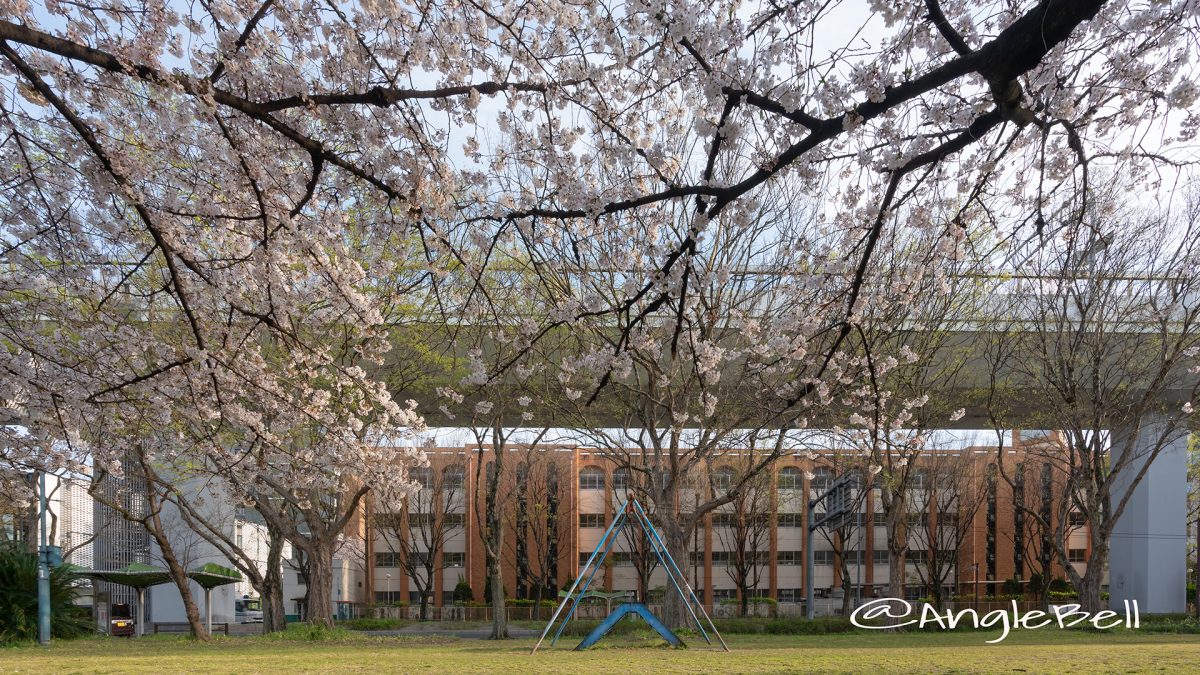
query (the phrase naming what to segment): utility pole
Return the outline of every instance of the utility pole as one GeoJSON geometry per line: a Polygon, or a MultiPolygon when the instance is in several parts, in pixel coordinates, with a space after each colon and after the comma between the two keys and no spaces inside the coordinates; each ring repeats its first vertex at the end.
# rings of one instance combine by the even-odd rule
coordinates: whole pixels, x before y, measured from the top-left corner
{"type": "Polygon", "coordinates": [[[38,590],[38,640],[40,645],[49,646],[51,639],[50,578],[50,550],[48,540],[46,482],[45,471],[39,475],[39,501],[40,539],[37,580],[38,590]]]}
{"type": "Polygon", "coordinates": [[[979,574],[978,576],[979,568],[979,562],[973,563],[974,569],[974,609],[978,610],[979,598],[979,574]]]}

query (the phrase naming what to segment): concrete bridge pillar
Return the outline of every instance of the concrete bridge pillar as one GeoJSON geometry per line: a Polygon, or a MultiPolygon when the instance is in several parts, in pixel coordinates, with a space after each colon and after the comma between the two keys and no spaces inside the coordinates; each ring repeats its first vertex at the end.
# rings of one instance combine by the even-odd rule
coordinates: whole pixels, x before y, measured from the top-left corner
{"type": "Polygon", "coordinates": [[[1152,415],[1143,418],[1138,428],[1113,431],[1113,452],[1132,447],[1135,457],[1114,482],[1113,496],[1114,506],[1160,443],[1162,447],[1133,493],[1115,526],[1111,544],[1109,576],[1110,607],[1123,612],[1123,601],[1136,599],[1141,613],[1180,613],[1186,610],[1187,546],[1187,432],[1185,428],[1174,428],[1166,416],[1152,415]]]}

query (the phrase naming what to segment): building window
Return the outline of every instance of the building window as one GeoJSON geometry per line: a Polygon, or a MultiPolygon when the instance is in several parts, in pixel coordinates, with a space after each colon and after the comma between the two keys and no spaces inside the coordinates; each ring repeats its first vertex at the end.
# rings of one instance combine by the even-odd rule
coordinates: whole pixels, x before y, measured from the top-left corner
{"type": "Polygon", "coordinates": [[[379,513],[375,515],[375,522],[378,527],[387,528],[398,528],[402,526],[403,518],[403,514],[398,512],[392,512],[390,513],[379,513]]]}
{"type": "Polygon", "coordinates": [[[419,467],[411,470],[409,476],[409,480],[423,488],[427,488],[431,487],[433,480],[433,473],[428,467],[419,467]]]}
{"type": "Polygon", "coordinates": [[[814,550],[813,555],[814,565],[833,565],[835,556],[833,550],[814,550]]]}
{"type": "Polygon", "coordinates": [[[629,471],[625,468],[619,468],[613,472],[612,480],[614,490],[620,490],[627,489],[629,484],[629,471]]]}
{"type": "Polygon", "coordinates": [[[781,588],[777,590],[777,601],[781,603],[799,603],[803,601],[804,597],[804,590],[800,588],[781,588]]]}
{"type": "Polygon", "coordinates": [[[580,514],[580,528],[603,528],[606,526],[604,514],[580,514]]]}
{"type": "Polygon", "coordinates": [[[1068,554],[1068,561],[1072,563],[1082,563],[1086,562],[1086,549],[1069,549],[1068,554]]]}
{"type": "Polygon", "coordinates": [[[732,486],[735,474],[733,470],[727,467],[720,467],[711,474],[712,485],[714,492],[721,494],[728,492],[732,486]]]}
{"type": "Polygon", "coordinates": [[[579,478],[581,490],[603,490],[605,486],[605,476],[603,470],[596,467],[586,467],[580,470],[579,478]]]}
{"type": "Polygon", "coordinates": [[[443,568],[452,568],[463,567],[465,563],[465,552],[443,552],[443,568]]]}
{"type": "Polygon", "coordinates": [[[731,561],[731,554],[727,551],[714,551],[712,554],[712,564],[714,567],[719,566],[729,566],[731,561]]]}
{"type": "Polygon", "coordinates": [[[613,559],[613,564],[619,566],[633,566],[633,560],[632,556],[629,552],[617,551],[610,553],[609,558],[613,559]]]}
{"type": "Polygon", "coordinates": [[[731,600],[736,598],[736,589],[713,589],[713,596],[714,602],[718,602],[722,600],[731,600]]]}
{"type": "Polygon", "coordinates": [[[909,549],[906,554],[905,560],[907,564],[925,564],[928,559],[928,553],[926,549],[917,549],[909,549]]]}
{"type": "Polygon", "coordinates": [[[396,604],[401,602],[401,592],[396,590],[388,591],[376,591],[374,594],[376,603],[381,604],[396,604]]]}
{"type": "Polygon", "coordinates": [[[444,515],[444,519],[443,521],[444,527],[448,529],[453,528],[463,528],[465,525],[465,514],[461,513],[449,513],[444,515]]]}
{"type": "Polygon", "coordinates": [[[1079,511],[1072,511],[1069,516],[1069,523],[1071,528],[1083,528],[1086,524],[1086,519],[1083,513],[1079,511]]]}
{"type": "Polygon", "coordinates": [[[465,484],[465,471],[464,467],[456,465],[447,467],[443,470],[443,489],[448,490],[462,489],[465,484]]]}
{"type": "Polygon", "coordinates": [[[781,566],[797,566],[803,564],[803,556],[801,551],[777,551],[777,564],[781,566]]]}
{"type": "Polygon", "coordinates": [[[786,490],[801,489],[802,485],[802,475],[801,470],[795,467],[784,467],[779,471],[778,480],[778,488],[781,490],[786,490]]]}
{"type": "Polygon", "coordinates": [[[810,483],[811,489],[819,493],[823,492],[827,489],[832,478],[832,472],[829,468],[823,467],[819,467],[813,473],[813,477],[810,483]]]}
{"type": "Polygon", "coordinates": [[[713,514],[712,519],[712,526],[715,528],[728,528],[733,527],[736,523],[735,514],[725,512],[713,514]]]}
{"type": "Polygon", "coordinates": [[[778,516],[778,527],[799,528],[804,526],[801,514],[791,513],[780,513],[778,516]]]}
{"type": "Polygon", "coordinates": [[[398,567],[399,555],[394,552],[375,552],[375,566],[383,568],[393,568],[398,567]]]}
{"type": "Polygon", "coordinates": [[[889,564],[889,552],[886,550],[876,550],[872,552],[873,563],[877,565],[884,565],[889,564]]]}

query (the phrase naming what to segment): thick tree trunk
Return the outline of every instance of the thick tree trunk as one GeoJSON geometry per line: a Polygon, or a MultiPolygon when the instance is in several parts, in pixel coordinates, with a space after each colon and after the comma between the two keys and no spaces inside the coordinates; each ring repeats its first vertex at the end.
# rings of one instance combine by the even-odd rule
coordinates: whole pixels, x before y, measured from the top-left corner
{"type": "Polygon", "coordinates": [[[275,529],[268,526],[270,541],[265,574],[263,578],[260,590],[260,595],[263,611],[263,633],[284,632],[287,625],[286,612],[283,596],[282,559],[284,540],[280,533],[275,529]]]}
{"type": "MultiPolygon", "coordinates": [[[[492,629],[489,639],[497,640],[510,638],[507,628],[507,621],[503,580],[499,556],[497,555],[490,558],[488,571],[490,579],[491,602],[493,613],[492,629]]],[[[500,542],[497,541],[496,551],[500,550],[500,542]]]]}
{"type": "Polygon", "coordinates": [[[332,546],[327,546],[320,542],[312,540],[308,551],[307,606],[307,619],[310,624],[332,627],[333,605],[331,596],[333,579],[332,561],[333,557],[332,546]]]}
{"type": "MultiPolygon", "coordinates": [[[[679,567],[686,580],[689,567],[686,563],[688,558],[689,540],[688,532],[678,523],[666,523],[663,527],[667,549],[671,557],[679,567]]],[[[669,582],[664,594],[663,607],[663,620],[670,629],[678,629],[687,628],[691,622],[690,614],[681,596],[669,582]]]]}
{"type": "Polygon", "coordinates": [[[272,575],[269,571],[263,581],[260,591],[260,597],[263,613],[263,634],[285,631],[287,627],[286,610],[283,597],[282,580],[278,571],[272,575]]]}
{"type": "Polygon", "coordinates": [[[184,604],[186,618],[191,628],[193,637],[199,640],[208,640],[208,635],[204,621],[202,618],[191,591],[191,580],[186,576],[186,571],[176,558],[168,546],[162,550],[164,560],[167,564],[171,578],[179,590],[184,604]]]}
{"type": "Polygon", "coordinates": [[[1094,613],[1107,608],[1101,597],[1101,587],[1107,564],[1108,542],[1104,540],[1098,540],[1093,543],[1092,553],[1089,559],[1085,573],[1080,579],[1076,588],[1079,598],[1079,603],[1083,611],[1094,613]]]}
{"type": "Polygon", "coordinates": [[[429,621],[429,612],[428,614],[430,593],[428,587],[420,592],[420,596],[419,619],[422,621],[429,621]]]}

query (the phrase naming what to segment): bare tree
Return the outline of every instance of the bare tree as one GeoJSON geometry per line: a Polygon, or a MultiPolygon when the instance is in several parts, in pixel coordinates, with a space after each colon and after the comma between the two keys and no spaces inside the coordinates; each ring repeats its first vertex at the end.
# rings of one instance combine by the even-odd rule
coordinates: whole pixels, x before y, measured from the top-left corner
{"type": "Polygon", "coordinates": [[[429,619],[429,607],[436,583],[436,575],[441,573],[441,560],[448,542],[455,534],[463,531],[466,500],[465,481],[465,468],[461,463],[444,465],[432,465],[411,470],[410,477],[418,487],[415,492],[396,495],[376,494],[375,530],[384,535],[382,545],[394,555],[395,561],[417,591],[420,598],[419,618],[424,621],[429,619]]]}
{"type": "Polygon", "coordinates": [[[930,450],[923,454],[911,485],[913,513],[918,515],[909,532],[908,549],[904,562],[913,565],[918,579],[936,606],[941,607],[947,599],[944,590],[952,580],[961,581],[959,554],[974,533],[975,519],[983,500],[984,493],[979,484],[976,458],[968,452],[930,450]]]}
{"type": "MultiPolygon", "coordinates": [[[[1137,216],[1121,213],[1116,192],[1092,195],[1096,223],[1067,227],[1060,238],[1041,247],[1027,264],[1030,275],[1012,297],[1014,321],[1008,335],[995,339],[989,354],[994,372],[1008,372],[1008,379],[992,382],[988,404],[995,428],[1006,427],[1005,416],[1020,386],[1036,387],[1050,395],[1035,420],[1046,428],[1062,430],[1052,443],[1030,445],[1028,449],[1066,478],[1065,498],[1057,501],[1049,519],[1041,509],[1025,507],[1021,511],[1054,534],[1048,539],[1086,610],[1101,608],[1100,592],[1115,527],[1147,469],[1164,448],[1186,430],[1186,419],[1197,393],[1195,379],[1187,377],[1200,344],[1200,273],[1200,205],[1194,199],[1178,215],[1147,213],[1137,216]],[[1092,549],[1085,572],[1079,573],[1069,561],[1067,524],[1073,510],[1085,515],[1092,549]]],[[[1016,481],[1003,461],[996,462],[1001,476],[1010,486],[1016,481]]]]}
{"type": "Polygon", "coordinates": [[[508,510],[513,535],[510,547],[516,566],[516,597],[534,600],[533,618],[540,618],[542,600],[557,598],[559,565],[571,551],[565,544],[570,523],[562,515],[563,486],[569,485],[569,465],[565,466],[555,456],[554,449],[534,445],[520,448],[521,456],[516,465],[513,507],[508,510]]]}
{"type": "MultiPolygon", "coordinates": [[[[729,554],[729,561],[725,570],[739,591],[739,612],[742,617],[748,615],[750,596],[756,594],[769,563],[771,522],[772,476],[770,472],[764,471],[759,473],[743,487],[729,503],[712,514],[713,528],[717,539],[729,554]]],[[[746,449],[740,453],[732,452],[717,458],[709,472],[713,490],[728,490],[738,478],[739,469],[748,470],[754,467],[753,449],[746,449]]]]}

